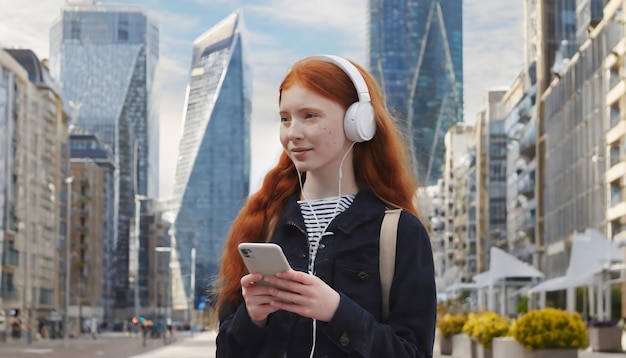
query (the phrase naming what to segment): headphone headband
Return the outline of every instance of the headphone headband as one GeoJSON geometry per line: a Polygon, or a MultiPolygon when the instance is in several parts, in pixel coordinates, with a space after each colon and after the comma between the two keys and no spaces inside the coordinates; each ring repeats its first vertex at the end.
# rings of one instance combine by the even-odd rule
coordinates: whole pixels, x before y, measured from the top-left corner
{"type": "Polygon", "coordinates": [[[350,78],[355,87],[360,102],[367,102],[371,101],[369,91],[366,83],[360,72],[358,70],[351,62],[347,60],[342,57],[334,55],[319,55],[315,56],[312,56],[312,58],[327,62],[332,63],[336,65],[342,69],[350,78]]]}
{"type": "Polygon", "coordinates": [[[341,57],[333,55],[318,55],[311,58],[334,64],[346,73],[350,79],[357,92],[358,97],[358,101],[350,105],[347,109],[344,118],[344,131],[347,138],[352,141],[357,142],[363,142],[372,139],[376,131],[375,115],[368,88],[364,78],[355,65],[341,57]]]}

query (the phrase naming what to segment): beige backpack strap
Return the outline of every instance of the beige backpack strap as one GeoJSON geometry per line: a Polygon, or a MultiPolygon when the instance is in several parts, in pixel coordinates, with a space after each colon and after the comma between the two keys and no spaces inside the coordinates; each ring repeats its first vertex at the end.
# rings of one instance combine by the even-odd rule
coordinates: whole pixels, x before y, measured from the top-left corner
{"type": "Polygon", "coordinates": [[[389,298],[392,281],[394,276],[396,249],[396,243],[398,223],[401,211],[401,209],[387,209],[381,225],[379,255],[380,253],[379,266],[382,294],[382,299],[383,319],[386,319],[389,313],[389,298]]]}

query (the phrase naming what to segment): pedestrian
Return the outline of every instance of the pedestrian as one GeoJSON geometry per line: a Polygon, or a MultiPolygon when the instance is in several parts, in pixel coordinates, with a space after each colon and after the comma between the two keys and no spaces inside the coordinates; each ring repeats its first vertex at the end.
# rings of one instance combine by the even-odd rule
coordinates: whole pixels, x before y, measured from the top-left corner
{"type": "Polygon", "coordinates": [[[251,196],[234,221],[226,243],[217,285],[219,325],[217,340],[217,357],[431,357],[434,340],[436,312],[436,295],[432,252],[427,231],[419,219],[415,202],[417,185],[413,177],[407,147],[399,127],[386,108],[382,94],[371,74],[352,62],[338,56],[313,56],[298,60],[290,70],[279,87],[280,140],[284,150],[276,166],[268,172],[260,190],[251,196]],[[279,288],[254,284],[263,278],[259,273],[248,273],[238,251],[239,242],[273,242],[281,247],[293,269],[263,279],[279,288]],[[396,241],[395,271],[389,295],[388,316],[384,312],[379,263],[379,243],[381,224],[387,208],[401,208],[396,241]]]}
{"type": "Polygon", "coordinates": [[[142,341],[142,346],[145,347],[146,347],[147,343],[148,333],[149,328],[148,327],[148,322],[146,321],[140,323],[141,327],[142,341]]]}
{"type": "Polygon", "coordinates": [[[93,340],[95,340],[97,339],[98,327],[97,319],[96,317],[92,317],[91,319],[90,326],[90,332],[93,340]]]}

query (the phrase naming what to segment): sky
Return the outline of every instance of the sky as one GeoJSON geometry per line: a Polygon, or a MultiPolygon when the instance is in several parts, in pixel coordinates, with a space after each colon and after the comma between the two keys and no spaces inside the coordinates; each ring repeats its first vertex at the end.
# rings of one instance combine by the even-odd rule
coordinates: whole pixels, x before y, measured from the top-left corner
{"type": "MultiPolygon", "coordinates": [[[[99,3],[142,6],[159,23],[160,39],[159,77],[162,84],[160,91],[160,137],[159,160],[160,172],[159,185],[161,197],[171,197],[182,124],[185,91],[189,77],[193,41],[235,10],[241,9],[246,30],[247,56],[252,68],[253,80],[251,191],[258,190],[265,173],[276,163],[281,149],[278,138],[279,122],[277,98],[279,84],[291,64],[298,59],[309,55],[326,53],[344,56],[367,66],[368,0],[175,0],[106,0],[99,3]]],[[[463,0],[464,51],[464,118],[467,123],[473,124],[477,114],[484,106],[486,90],[511,85],[523,66],[523,0],[508,1],[496,0],[463,0]]],[[[27,48],[33,50],[41,60],[49,55],[49,29],[54,20],[59,18],[66,0],[0,0],[0,48],[27,48]]]]}

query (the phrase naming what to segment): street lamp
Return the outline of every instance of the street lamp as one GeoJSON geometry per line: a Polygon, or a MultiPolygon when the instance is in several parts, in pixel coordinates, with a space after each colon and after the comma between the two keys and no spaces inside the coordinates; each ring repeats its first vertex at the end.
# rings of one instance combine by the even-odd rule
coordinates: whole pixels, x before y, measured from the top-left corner
{"type": "Polygon", "coordinates": [[[139,318],[139,269],[140,249],[140,210],[141,200],[149,199],[148,197],[143,195],[135,194],[135,216],[134,239],[135,243],[136,255],[134,286],[134,316],[139,318]]]}
{"type": "MultiPolygon", "coordinates": [[[[155,247],[155,266],[157,262],[157,253],[164,252],[171,252],[171,247],[167,246],[162,246],[158,247],[155,247]]],[[[155,315],[158,308],[158,302],[156,302],[156,296],[155,298],[155,315]]],[[[155,295],[158,296],[157,291],[156,279],[155,281],[155,295]]],[[[169,281],[170,277],[170,273],[168,269],[168,287],[170,286],[169,281]]],[[[166,306],[167,304],[167,297],[166,299],[166,306]]],[[[156,272],[155,271],[155,276],[157,276],[156,272]]]]}
{"type": "Polygon", "coordinates": [[[195,277],[196,255],[196,249],[195,247],[191,249],[191,285],[189,301],[189,322],[191,337],[193,337],[193,315],[195,300],[195,277]]]}
{"type": "Polygon", "coordinates": [[[64,321],[63,325],[64,333],[64,344],[67,348],[69,344],[68,340],[69,334],[68,330],[69,326],[69,322],[68,315],[69,317],[70,289],[70,278],[71,272],[70,263],[71,251],[70,253],[71,239],[71,219],[72,199],[71,201],[72,193],[72,183],[74,178],[71,176],[64,179],[67,186],[66,220],[66,229],[65,252],[65,284],[64,321]]]}

